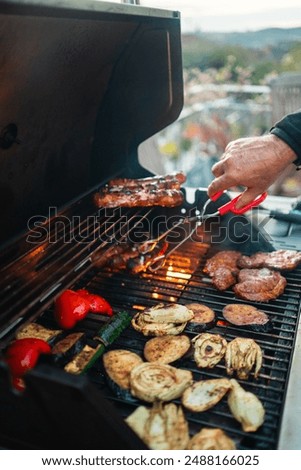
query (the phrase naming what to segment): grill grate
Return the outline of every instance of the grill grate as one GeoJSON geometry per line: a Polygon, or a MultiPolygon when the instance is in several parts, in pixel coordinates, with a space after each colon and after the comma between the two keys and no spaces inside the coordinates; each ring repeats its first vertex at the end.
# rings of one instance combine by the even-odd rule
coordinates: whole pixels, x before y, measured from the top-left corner
{"type": "MultiPolygon", "coordinates": [[[[127,240],[135,228],[144,224],[149,228],[148,221],[157,215],[154,209],[140,209],[104,212],[93,209],[90,194],[47,221],[47,239],[42,242],[28,243],[28,236],[36,236],[35,230],[27,233],[0,255],[0,337],[2,349],[13,338],[17,327],[34,319],[49,327],[55,327],[52,308],[54,297],[68,287],[85,287],[103,296],[112,304],[114,311],[126,310],[133,314],[159,302],[204,303],[216,312],[218,319],[217,325],[209,332],[221,334],[229,341],[238,336],[250,337],[256,340],[264,352],[263,368],[256,382],[251,375],[248,381],[241,381],[244,388],[256,394],[264,404],[266,415],[264,425],[255,433],[245,433],[231,415],[225,398],[212,409],[202,413],[192,413],[185,410],[191,433],[198,432],[202,426],[221,427],[235,440],[239,449],[276,449],[277,445],[300,311],[301,297],[301,268],[285,275],[288,282],[284,293],[281,297],[266,304],[239,301],[231,290],[220,293],[212,286],[211,281],[203,272],[204,263],[216,248],[200,238],[187,242],[171,255],[164,267],[155,273],[143,273],[137,276],[122,271],[114,272],[106,268],[96,269],[94,260],[99,261],[103,253],[107,253],[112,239],[127,240]],[[274,328],[272,333],[256,333],[244,328],[231,327],[224,322],[221,311],[225,305],[232,302],[256,305],[273,319],[274,328]]],[[[134,398],[125,399],[117,398],[107,385],[101,359],[87,372],[90,379],[118,409],[122,417],[128,416],[141,402],[134,398]]],[[[192,370],[195,380],[223,377],[227,377],[223,361],[211,370],[198,369],[190,355],[172,364],[177,367],[192,370]]],[[[147,338],[128,327],[111,348],[127,349],[142,355],[147,338]]],[[[106,319],[93,315],[89,315],[78,327],[90,339],[106,319]]],[[[187,327],[185,332],[191,339],[197,334],[187,327]]],[[[227,250],[236,247],[230,246],[226,239],[227,250]]],[[[218,249],[226,249],[224,245],[219,244],[218,249]]]]}
{"type": "MultiPolygon", "coordinates": [[[[299,316],[301,277],[301,269],[296,270],[286,276],[288,283],[285,292],[280,298],[265,304],[248,302],[237,299],[232,291],[219,292],[211,286],[210,279],[206,277],[202,271],[207,254],[207,246],[188,242],[175,256],[171,257],[165,267],[151,276],[147,274],[137,277],[120,272],[114,273],[104,270],[96,274],[89,282],[89,287],[110,299],[118,307],[126,308],[135,313],[145,307],[153,305],[157,302],[178,302],[182,303],[197,302],[203,303],[214,309],[218,318],[217,325],[209,332],[220,334],[228,341],[240,336],[253,338],[261,347],[264,353],[263,367],[259,378],[255,380],[252,375],[247,381],[239,381],[245,389],[256,394],[264,404],[266,415],[264,425],[255,433],[245,433],[231,415],[225,398],[212,409],[202,413],[185,412],[192,433],[198,432],[203,426],[221,427],[236,441],[238,449],[276,449],[290,366],[294,344],[296,327],[299,316]],[[232,303],[247,303],[258,307],[269,315],[274,324],[273,333],[252,332],[246,328],[228,326],[223,320],[222,311],[225,304],[232,303]],[[183,259],[193,256],[201,261],[189,271],[186,266],[183,270],[183,259]]],[[[100,363],[90,371],[89,375],[96,385],[102,389],[109,400],[113,400],[125,418],[140,402],[134,398],[130,400],[117,398],[106,384],[105,374],[100,363]]],[[[212,369],[197,369],[192,356],[180,360],[173,364],[177,367],[191,370],[195,380],[224,377],[228,377],[223,362],[212,369]]],[[[122,348],[130,350],[142,356],[145,342],[149,340],[129,327],[111,348],[122,348]]],[[[186,327],[185,334],[192,338],[197,334],[186,327]]]]}

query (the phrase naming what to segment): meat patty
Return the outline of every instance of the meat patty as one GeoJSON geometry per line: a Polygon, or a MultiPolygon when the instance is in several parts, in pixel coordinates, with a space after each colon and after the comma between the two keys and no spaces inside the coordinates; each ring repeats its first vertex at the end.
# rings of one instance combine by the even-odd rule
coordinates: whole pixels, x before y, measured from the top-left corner
{"type": "Polygon", "coordinates": [[[271,252],[266,253],[264,252],[258,252],[251,256],[241,256],[238,261],[238,266],[242,268],[260,268],[264,267],[272,269],[281,270],[292,270],[296,268],[301,261],[301,252],[296,251],[292,250],[278,250],[271,252]]]}
{"type": "Polygon", "coordinates": [[[152,206],[173,207],[181,205],[184,201],[184,196],[180,189],[182,183],[186,182],[186,175],[182,172],[178,172],[167,175],[136,179],[120,178],[109,181],[99,192],[94,194],[93,198],[94,204],[98,207],[114,208],[115,207],[145,207],[152,206]]]}
{"type": "Polygon", "coordinates": [[[239,273],[238,278],[238,282],[233,289],[237,296],[246,300],[264,302],[277,298],[283,293],[287,283],[286,279],[278,272],[265,268],[260,269],[242,269],[239,273]]]}
{"type": "Polygon", "coordinates": [[[93,195],[93,201],[97,208],[104,207],[108,208],[123,207],[145,207],[152,206],[173,207],[181,205],[184,200],[184,196],[180,189],[154,189],[150,190],[145,188],[132,190],[131,188],[118,190],[114,190],[112,189],[105,189],[93,195]]]}
{"type": "Polygon", "coordinates": [[[204,272],[208,274],[212,278],[212,282],[215,287],[219,290],[225,290],[235,284],[237,279],[237,275],[239,271],[237,264],[238,259],[241,257],[241,253],[237,251],[231,250],[225,250],[217,253],[214,256],[207,260],[204,268],[204,272]]]}
{"type": "Polygon", "coordinates": [[[179,189],[181,184],[186,181],[186,176],[183,172],[179,171],[166,175],[162,175],[150,177],[134,179],[126,178],[118,178],[108,181],[108,187],[112,188],[113,187],[133,188],[142,187],[157,189],[179,189]]]}

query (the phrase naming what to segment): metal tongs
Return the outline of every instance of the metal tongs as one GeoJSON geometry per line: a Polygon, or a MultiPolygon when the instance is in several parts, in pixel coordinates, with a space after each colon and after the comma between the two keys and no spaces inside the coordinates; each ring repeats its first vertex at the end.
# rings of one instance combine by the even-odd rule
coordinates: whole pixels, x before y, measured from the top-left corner
{"type": "Polygon", "coordinates": [[[148,271],[155,272],[163,267],[167,258],[193,235],[197,228],[201,226],[208,218],[225,215],[227,213],[231,212],[236,215],[241,215],[253,208],[257,206],[265,200],[267,196],[267,192],[264,192],[248,204],[237,210],[235,206],[241,195],[240,194],[219,208],[213,213],[206,214],[207,208],[211,202],[216,202],[224,193],[223,191],[219,191],[207,200],[202,209],[201,213],[195,216],[181,218],[179,221],[166,231],[162,233],[159,237],[147,241],[141,244],[139,250],[141,254],[145,254],[151,252],[159,241],[165,237],[173,230],[184,223],[195,222],[194,226],[187,236],[169,251],[159,255],[152,260],[148,265],[148,271]]]}

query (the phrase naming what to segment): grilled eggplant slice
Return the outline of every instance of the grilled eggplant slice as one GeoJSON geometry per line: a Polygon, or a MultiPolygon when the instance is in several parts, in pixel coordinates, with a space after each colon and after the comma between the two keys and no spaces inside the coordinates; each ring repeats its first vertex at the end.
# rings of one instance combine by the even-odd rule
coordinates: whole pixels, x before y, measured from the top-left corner
{"type": "Polygon", "coordinates": [[[253,393],[245,391],[235,379],[231,379],[231,388],[230,392],[228,396],[228,404],[231,412],[236,420],[241,423],[242,427],[245,432],[254,432],[263,424],[265,415],[265,411],[263,406],[260,400],[253,393]]]}
{"type": "Polygon", "coordinates": [[[231,384],[229,379],[222,378],[218,379],[214,379],[206,380],[195,382],[192,386],[187,388],[184,392],[182,396],[182,403],[184,407],[192,411],[196,412],[200,412],[205,411],[211,408],[219,402],[223,397],[231,388],[231,384]]]}
{"type": "Polygon", "coordinates": [[[210,329],[214,327],[216,323],[216,315],[214,311],[209,307],[205,305],[197,303],[186,304],[186,307],[193,312],[194,316],[189,322],[188,326],[190,330],[198,332],[204,331],[210,329]]]}
{"type": "Polygon", "coordinates": [[[46,328],[41,325],[37,323],[30,323],[18,331],[16,335],[16,339],[31,338],[35,338],[43,340],[47,342],[49,342],[53,339],[55,338],[62,333],[62,330],[54,330],[47,328],[46,328]]]}
{"type": "Polygon", "coordinates": [[[87,344],[83,348],[72,360],[73,361],[68,362],[64,368],[65,371],[69,373],[77,375],[82,373],[93,358],[97,353],[98,351],[103,350],[104,350],[104,345],[100,344],[95,348],[87,344]]]}
{"type": "Polygon", "coordinates": [[[103,356],[103,362],[105,370],[110,379],[115,383],[122,389],[130,390],[130,373],[133,368],[138,365],[143,363],[142,358],[135,353],[127,350],[117,349],[106,352],[103,356]]]}
{"type": "Polygon", "coordinates": [[[131,415],[126,418],[127,423],[146,444],[150,449],[159,450],[170,450],[185,449],[189,440],[189,435],[188,424],[185,418],[182,408],[172,403],[164,404],[157,401],[150,410],[143,406],[138,407],[131,415]]]}
{"type": "Polygon", "coordinates": [[[254,377],[257,378],[261,369],[262,365],[262,352],[260,347],[253,339],[247,338],[242,338],[238,337],[228,343],[225,357],[227,372],[231,376],[235,370],[238,378],[243,380],[248,379],[249,375],[253,368],[255,368],[254,377]]]}
{"type": "Polygon", "coordinates": [[[215,334],[206,333],[202,333],[194,338],[193,338],[192,342],[194,345],[194,358],[196,363],[198,367],[203,368],[212,368],[221,361],[224,356],[226,352],[227,345],[227,341],[219,335],[215,334]]]}
{"type": "Polygon", "coordinates": [[[222,429],[218,428],[204,428],[192,437],[189,441],[187,447],[188,450],[236,450],[236,446],[234,442],[222,429]]]}
{"type": "Polygon", "coordinates": [[[237,326],[242,326],[257,332],[267,332],[273,329],[271,320],[267,314],[253,306],[246,304],[229,304],[225,306],[222,312],[225,319],[227,321],[231,324],[237,326]]]}
{"type": "Polygon", "coordinates": [[[130,375],[130,386],[132,395],[147,402],[155,402],[156,400],[169,401],[180,397],[186,388],[191,385],[193,381],[193,377],[191,372],[187,370],[178,369],[172,366],[152,363],[144,363],[133,368],[130,375]]]}
{"type": "Polygon", "coordinates": [[[78,354],[83,347],[86,339],[86,335],[82,332],[76,332],[67,335],[67,336],[59,341],[53,346],[52,350],[52,354],[55,362],[64,365],[69,361],[76,355],[78,354]]]}
{"type": "Polygon", "coordinates": [[[167,364],[171,363],[179,359],[189,350],[191,345],[190,340],[187,336],[183,335],[176,336],[170,335],[165,335],[167,336],[156,337],[149,340],[145,343],[144,350],[144,356],[147,361],[156,363],[167,364]]]}

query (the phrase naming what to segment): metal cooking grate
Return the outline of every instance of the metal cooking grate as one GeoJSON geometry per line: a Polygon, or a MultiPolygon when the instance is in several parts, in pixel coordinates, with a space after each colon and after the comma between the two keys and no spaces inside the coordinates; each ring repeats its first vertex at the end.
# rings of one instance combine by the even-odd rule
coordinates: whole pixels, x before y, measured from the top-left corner
{"type": "MultiPolygon", "coordinates": [[[[28,233],[0,253],[0,346],[4,348],[14,336],[16,328],[22,324],[38,318],[45,326],[55,327],[52,309],[54,297],[68,287],[87,287],[108,299],[115,311],[126,310],[133,314],[158,302],[203,303],[214,309],[218,317],[218,324],[209,332],[222,334],[228,341],[239,335],[254,338],[264,351],[264,364],[259,378],[256,382],[252,377],[243,383],[244,388],[253,392],[261,399],[266,410],[265,424],[255,433],[245,433],[231,415],[225,399],[206,413],[190,413],[185,411],[192,434],[204,426],[222,427],[235,440],[239,449],[275,449],[277,444],[300,310],[301,296],[301,268],[286,275],[288,282],[285,292],[280,298],[265,304],[253,303],[272,317],[274,325],[273,333],[254,333],[246,329],[229,327],[223,321],[221,310],[226,303],[240,302],[230,290],[221,293],[212,287],[210,279],[203,274],[203,266],[212,249],[208,244],[197,241],[184,243],[169,259],[164,268],[154,274],[144,273],[137,276],[124,272],[113,272],[108,269],[96,269],[92,260],[99,258],[110,246],[112,234],[122,242],[140,223],[146,222],[157,213],[151,209],[138,209],[104,213],[94,209],[89,195],[75,202],[64,211],[47,221],[48,237],[44,242],[28,243],[28,235],[36,235],[34,231],[28,233]],[[67,227],[70,240],[66,240],[66,226],[64,217],[76,222],[67,227]],[[78,243],[78,236],[84,237],[84,243],[78,243]],[[121,223],[122,215],[126,216],[126,224],[121,223]]],[[[129,415],[140,402],[133,398],[125,400],[116,397],[108,387],[102,365],[102,361],[98,360],[88,374],[91,379],[119,409],[122,416],[129,415]]],[[[192,370],[195,379],[225,377],[226,371],[223,362],[209,371],[197,369],[192,357],[186,357],[173,365],[192,370]]],[[[146,338],[129,327],[114,344],[113,348],[124,348],[142,354],[146,338]]],[[[77,328],[91,338],[105,319],[91,314],[77,328]]],[[[188,329],[184,332],[192,338],[196,333],[188,329]]]]}
{"type": "Polygon", "coordinates": [[[96,210],[91,201],[91,194],[78,201],[26,233],[13,243],[0,251],[0,349],[4,347],[13,336],[15,327],[22,323],[33,319],[51,305],[55,296],[72,285],[92,268],[92,255],[97,258],[110,243],[112,236],[119,241],[125,240],[128,235],[151,214],[152,209],[136,209],[124,211],[116,210],[96,210]],[[126,223],[121,223],[122,217],[126,218],[126,223]]]}
{"type": "MultiPolygon", "coordinates": [[[[197,302],[203,303],[214,309],[218,317],[217,325],[209,332],[221,334],[228,342],[238,336],[250,337],[256,340],[264,352],[264,359],[260,377],[255,381],[252,375],[248,381],[239,381],[245,389],[256,394],[263,403],[266,413],[264,425],[255,433],[246,433],[242,431],[240,424],[236,422],[229,411],[225,398],[212,409],[202,413],[194,413],[185,411],[192,433],[199,431],[203,426],[221,427],[236,441],[238,449],[276,449],[281,422],[282,413],[295,338],[295,333],[300,311],[301,283],[301,268],[286,275],[288,283],[284,294],[279,298],[266,304],[248,302],[237,299],[232,291],[219,292],[212,286],[209,278],[204,275],[202,271],[206,256],[207,246],[189,242],[172,257],[164,268],[152,275],[133,276],[120,272],[114,273],[103,270],[90,280],[89,287],[110,299],[117,308],[125,308],[134,313],[157,302],[178,302],[182,303],[197,302]],[[222,311],[225,304],[234,303],[247,303],[256,306],[268,314],[273,321],[274,327],[273,332],[265,333],[254,332],[247,329],[228,326],[223,320],[222,311]],[[183,268],[183,260],[192,258],[201,260],[195,269],[183,268]]],[[[101,361],[88,373],[94,383],[104,391],[107,397],[115,402],[123,416],[130,414],[141,402],[133,398],[129,400],[117,398],[107,385],[101,361]]],[[[186,357],[173,364],[177,367],[192,370],[195,380],[223,377],[228,377],[223,361],[211,370],[198,369],[192,357],[186,357]]],[[[111,349],[124,348],[142,355],[145,342],[149,339],[138,333],[129,327],[113,345],[111,349]]],[[[196,334],[187,327],[185,333],[192,339],[196,334]]]]}

